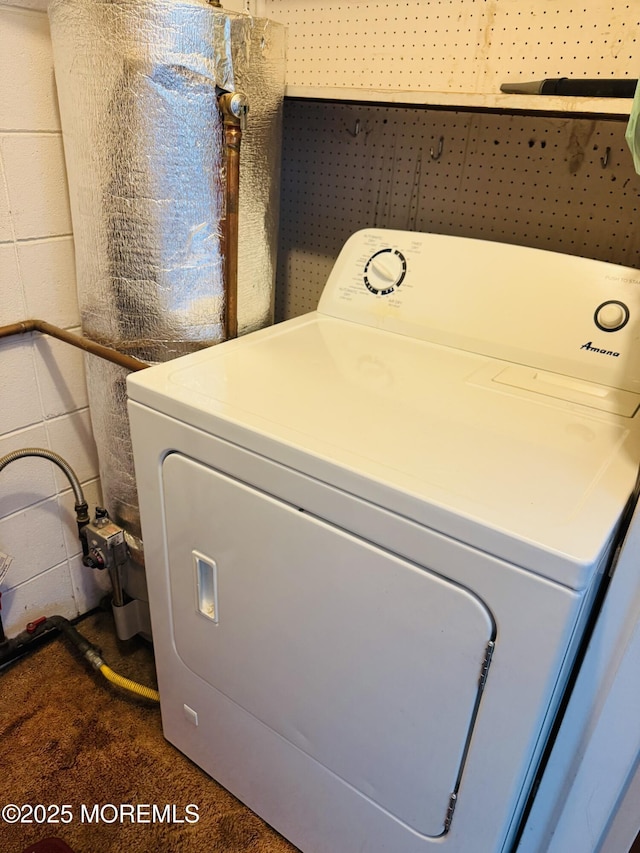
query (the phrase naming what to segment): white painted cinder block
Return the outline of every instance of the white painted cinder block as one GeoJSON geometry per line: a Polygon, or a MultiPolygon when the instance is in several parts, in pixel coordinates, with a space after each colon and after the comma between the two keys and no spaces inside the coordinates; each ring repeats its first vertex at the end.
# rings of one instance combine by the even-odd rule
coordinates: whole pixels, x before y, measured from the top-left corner
{"type": "MultiPolygon", "coordinates": [[[[0,473],[0,519],[46,499],[56,494],[56,482],[53,469],[54,464],[42,458],[28,457],[9,463],[0,473]]],[[[0,437],[0,456],[19,449],[35,447],[49,449],[46,429],[43,424],[0,437]]],[[[0,551],[2,546],[0,541],[0,551]]]]}
{"type": "MultiPolygon", "coordinates": [[[[15,245],[11,243],[0,243],[0,281],[2,285],[0,304],[0,325],[8,324],[24,318],[27,309],[18,267],[18,259],[15,245]]],[[[0,185],[0,196],[3,190],[0,185]]]]}
{"type": "Polygon", "coordinates": [[[41,13],[15,8],[0,7],[0,81],[14,81],[14,85],[4,85],[0,102],[0,130],[26,131],[60,131],[60,122],[54,78],[53,60],[48,17],[41,13]]]}
{"type": "MultiPolygon", "coordinates": [[[[0,278],[1,284],[0,325],[34,317],[68,329],[79,326],[73,241],[63,149],[55,89],[49,27],[46,13],[11,8],[0,0],[0,278]]],[[[81,563],[81,549],[73,508],[75,499],[66,476],[51,462],[35,456],[14,460],[0,472],[0,550],[14,558],[2,586],[4,630],[12,637],[32,619],[55,613],[71,618],[95,606],[109,588],[109,576],[86,569],[81,563]]],[[[91,511],[101,502],[96,452],[88,413],[83,353],[59,341],[33,333],[0,341],[2,404],[0,411],[0,456],[17,449],[38,447],[56,451],[71,465],[81,482],[91,511]]],[[[47,8],[44,0],[18,0],[24,4],[47,8]]]]}
{"type": "MultiPolygon", "coordinates": [[[[89,411],[87,409],[50,420],[45,423],[50,447],[70,464],[81,483],[98,477],[98,458],[91,426],[89,411]]],[[[56,468],[55,475],[57,486],[60,491],[69,488],[69,483],[65,475],[56,468]]]]}
{"type": "Polygon", "coordinates": [[[50,419],[88,407],[88,401],[84,368],[84,354],[81,350],[49,336],[36,334],[34,338],[34,351],[37,376],[44,417],[50,419]]]}
{"type": "Polygon", "coordinates": [[[71,234],[72,229],[62,141],[61,134],[40,134],[14,133],[0,136],[0,153],[3,160],[8,193],[11,218],[17,240],[71,234]]]}
{"type": "Polygon", "coordinates": [[[3,583],[4,587],[12,588],[65,561],[67,556],[57,500],[52,498],[0,520],[0,550],[14,558],[3,583]]]}
{"type": "Polygon", "coordinates": [[[25,628],[26,624],[42,616],[59,615],[72,619],[79,614],[74,596],[69,565],[65,562],[3,593],[2,598],[3,625],[8,636],[13,636],[25,628]]]}
{"type": "MultiPolygon", "coordinates": [[[[8,195],[6,188],[6,182],[1,153],[0,151],[0,243],[13,240],[13,228],[10,216],[8,195]]],[[[0,80],[0,95],[2,92],[2,83],[0,80]]]]}
{"type": "Polygon", "coordinates": [[[64,328],[69,328],[81,324],[77,298],[74,250],[73,237],[67,236],[17,243],[17,250],[20,272],[25,292],[26,314],[29,318],[41,319],[64,328]]]}
{"type": "Polygon", "coordinates": [[[2,339],[0,343],[0,359],[2,382],[2,404],[0,408],[0,434],[10,433],[38,423],[42,420],[42,412],[34,362],[30,340],[21,336],[2,339]]]}

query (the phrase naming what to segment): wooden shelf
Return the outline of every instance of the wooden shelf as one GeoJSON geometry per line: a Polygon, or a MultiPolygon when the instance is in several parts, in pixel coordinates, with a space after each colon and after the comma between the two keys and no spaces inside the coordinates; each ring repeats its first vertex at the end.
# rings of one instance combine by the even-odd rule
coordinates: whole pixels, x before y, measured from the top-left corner
{"type": "Polygon", "coordinates": [[[633,99],[568,97],[558,96],[518,95],[499,93],[436,92],[386,89],[329,87],[311,87],[287,85],[285,94],[287,98],[393,105],[471,111],[489,111],[534,113],[552,115],[571,115],[604,119],[628,120],[633,99]]]}

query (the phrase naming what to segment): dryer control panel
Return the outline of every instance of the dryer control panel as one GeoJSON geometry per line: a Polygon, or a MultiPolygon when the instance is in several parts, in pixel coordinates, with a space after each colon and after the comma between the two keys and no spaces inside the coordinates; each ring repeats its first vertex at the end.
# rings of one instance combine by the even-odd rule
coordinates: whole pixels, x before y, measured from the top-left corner
{"type": "Polygon", "coordinates": [[[343,247],[326,285],[318,307],[320,313],[419,339],[478,353],[613,387],[640,393],[640,271],[608,263],[526,247],[446,235],[367,228],[354,234],[343,247]]]}

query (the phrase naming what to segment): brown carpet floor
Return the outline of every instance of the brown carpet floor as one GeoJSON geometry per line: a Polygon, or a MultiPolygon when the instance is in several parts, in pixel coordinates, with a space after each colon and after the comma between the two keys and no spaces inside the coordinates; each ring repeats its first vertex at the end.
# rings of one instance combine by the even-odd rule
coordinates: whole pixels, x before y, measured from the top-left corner
{"type": "MultiPolygon", "coordinates": [[[[67,640],[58,638],[0,673],[0,809],[7,804],[70,805],[57,819],[74,818],[68,823],[9,824],[0,820],[0,853],[19,853],[35,842],[53,836],[61,838],[77,853],[296,853],[296,849],[162,738],[159,706],[114,687],[89,667],[67,640]],[[198,823],[91,823],[82,821],[82,805],[124,804],[176,805],[175,817],[184,820],[186,804],[198,805],[198,823]]],[[[102,649],[106,662],[120,674],[155,687],[155,673],[150,645],[136,639],[122,644],[114,636],[110,613],[95,613],[78,624],[79,631],[102,649]]],[[[42,819],[43,813],[35,810],[31,819],[42,819]]],[[[108,821],[114,813],[108,808],[103,812],[108,821]]],[[[56,818],[53,808],[46,816],[56,818]]]]}

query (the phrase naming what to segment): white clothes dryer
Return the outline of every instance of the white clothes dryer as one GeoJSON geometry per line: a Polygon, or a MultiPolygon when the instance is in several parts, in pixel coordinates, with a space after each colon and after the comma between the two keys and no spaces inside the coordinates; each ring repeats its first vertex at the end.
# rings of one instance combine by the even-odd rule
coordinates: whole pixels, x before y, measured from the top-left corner
{"type": "Polygon", "coordinates": [[[511,849],[547,740],[607,568],[623,513],[634,490],[640,454],[639,272],[614,265],[527,248],[440,235],[370,229],[352,235],[338,258],[316,312],[129,376],[129,405],[164,731],[167,739],[306,853],[494,853],[511,849]]]}

